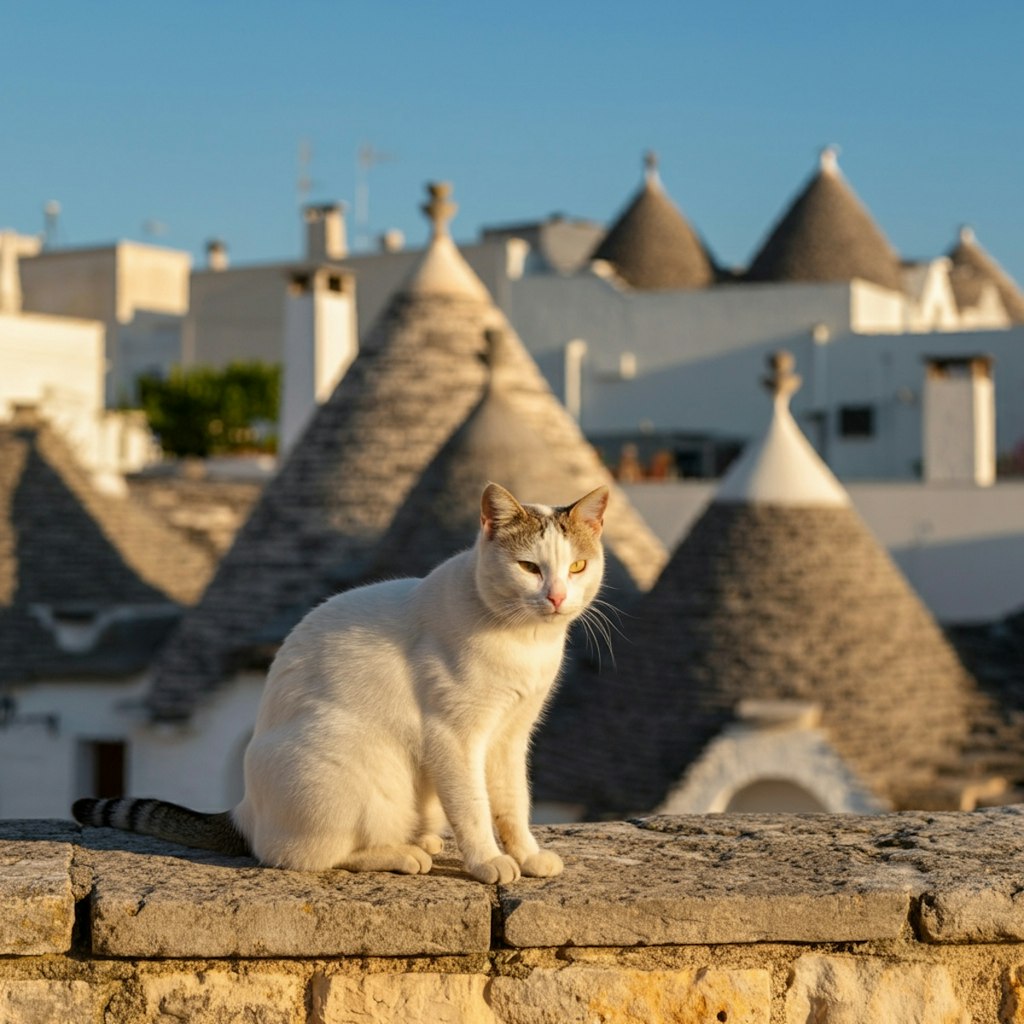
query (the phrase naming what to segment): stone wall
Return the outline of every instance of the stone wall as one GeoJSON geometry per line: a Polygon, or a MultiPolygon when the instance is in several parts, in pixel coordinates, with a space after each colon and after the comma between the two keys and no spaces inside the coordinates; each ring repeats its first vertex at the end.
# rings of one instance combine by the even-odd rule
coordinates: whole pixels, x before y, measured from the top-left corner
{"type": "Polygon", "coordinates": [[[537,831],[567,862],[561,877],[487,888],[467,878],[452,857],[440,857],[430,877],[283,872],[104,830],[46,821],[0,821],[0,1024],[46,1022],[316,1024],[395,1022],[406,1024],[562,1024],[566,1022],[757,1024],[1024,1022],[1024,807],[960,814],[656,817],[630,822],[549,827],[537,831]]]}

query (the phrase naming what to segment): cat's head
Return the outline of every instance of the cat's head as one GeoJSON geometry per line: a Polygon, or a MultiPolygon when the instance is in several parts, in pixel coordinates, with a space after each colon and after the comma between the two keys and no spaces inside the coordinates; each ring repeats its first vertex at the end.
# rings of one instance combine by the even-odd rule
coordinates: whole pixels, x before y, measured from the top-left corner
{"type": "Polygon", "coordinates": [[[477,584],[481,597],[495,615],[512,623],[550,622],[564,625],[582,613],[598,593],[605,563],[600,539],[609,492],[606,485],[593,490],[570,505],[557,507],[520,503],[509,491],[495,483],[488,483],[481,498],[481,526],[477,549],[477,584]]]}

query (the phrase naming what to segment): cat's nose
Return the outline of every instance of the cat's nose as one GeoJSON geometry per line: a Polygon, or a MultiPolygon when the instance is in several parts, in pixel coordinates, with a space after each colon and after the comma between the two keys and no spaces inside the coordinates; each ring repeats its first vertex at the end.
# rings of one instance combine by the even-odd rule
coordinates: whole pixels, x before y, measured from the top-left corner
{"type": "Polygon", "coordinates": [[[562,592],[551,591],[547,596],[547,600],[552,604],[555,611],[557,611],[565,600],[566,594],[562,592]]]}

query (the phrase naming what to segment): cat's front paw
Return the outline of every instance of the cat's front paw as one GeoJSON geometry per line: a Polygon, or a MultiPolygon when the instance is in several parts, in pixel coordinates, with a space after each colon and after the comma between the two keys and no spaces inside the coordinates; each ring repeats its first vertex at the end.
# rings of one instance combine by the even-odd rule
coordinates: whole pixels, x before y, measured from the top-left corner
{"type": "Polygon", "coordinates": [[[520,866],[512,857],[503,854],[481,863],[467,865],[467,870],[473,878],[486,884],[506,884],[516,880],[521,876],[520,866]]]}
{"type": "Polygon", "coordinates": [[[555,852],[548,850],[541,850],[524,859],[521,864],[522,874],[527,877],[552,877],[558,875],[563,871],[564,865],[560,856],[555,852]]]}

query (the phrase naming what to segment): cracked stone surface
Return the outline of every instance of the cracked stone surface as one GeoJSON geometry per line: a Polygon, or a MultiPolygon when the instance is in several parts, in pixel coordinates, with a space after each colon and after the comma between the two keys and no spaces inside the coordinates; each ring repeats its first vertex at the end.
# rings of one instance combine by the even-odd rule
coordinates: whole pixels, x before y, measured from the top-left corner
{"type": "Polygon", "coordinates": [[[486,951],[490,946],[491,897],[486,888],[442,865],[431,878],[337,871],[307,874],[262,867],[249,859],[235,859],[189,851],[156,840],[87,829],[84,834],[93,847],[78,854],[92,869],[96,880],[91,903],[92,951],[103,955],[149,957],[267,957],[418,954],[437,955],[486,951]]]}
{"type": "Polygon", "coordinates": [[[562,876],[491,887],[474,882],[452,858],[439,860],[430,876],[289,872],[259,867],[253,860],[222,858],[137,836],[57,822],[0,822],[0,954],[16,957],[69,951],[77,900],[88,900],[92,953],[112,957],[243,957],[442,956],[486,953],[495,947],[491,932],[494,908],[500,941],[519,948],[733,945],[776,943],[912,942],[932,946],[1024,942],[1024,807],[1011,807],[970,813],[912,813],[872,816],[734,816],[652,817],[631,822],[554,826],[536,830],[543,843],[560,852],[567,865],[562,876]]]}
{"type": "Polygon", "coordinates": [[[1011,807],[967,814],[909,813],[877,816],[769,815],[656,816],[626,823],[562,826],[543,831],[541,838],[565,859],[566,871],[555,879],[523,881],[499,890],[506,941],[515,946],[867,941],[897,938],[914,927],[927,942],[984,942],[1024,940],[1024,807],[1011,807]]]}

